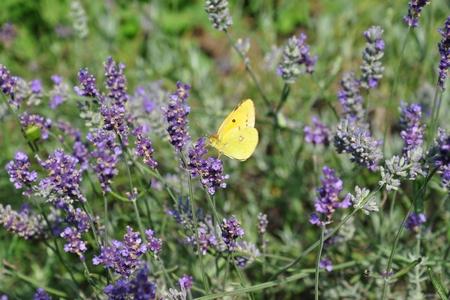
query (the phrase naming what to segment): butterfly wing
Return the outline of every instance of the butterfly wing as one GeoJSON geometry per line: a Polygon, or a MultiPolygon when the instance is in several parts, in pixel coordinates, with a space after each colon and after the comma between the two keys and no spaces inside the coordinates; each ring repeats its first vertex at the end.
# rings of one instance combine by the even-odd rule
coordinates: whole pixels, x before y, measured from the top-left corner
{"type": "Polygon", "coordinates": [[[243,161],[249,158],[253,153],[258,143],[259,136],[258,135],[258,131],[254,128],[234,128],[227,132],[216,146],[217,149],[225,155],[231,158],[243,161]]]}
{"type": "Polygon", "coordinates": [[[217,136],[220,141],[223,137],[227,135],[229,131],[233,130],[235,128],[253,128],[255,124],[255,110],[253,101],[251,99],[247,99],[235,108],[226,118],[222,123],[217,132],[217,136]]]}

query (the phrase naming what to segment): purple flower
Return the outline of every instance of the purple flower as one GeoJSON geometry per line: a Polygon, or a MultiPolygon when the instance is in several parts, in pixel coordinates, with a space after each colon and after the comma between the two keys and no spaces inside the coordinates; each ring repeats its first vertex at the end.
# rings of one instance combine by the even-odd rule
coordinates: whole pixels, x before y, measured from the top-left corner
{"type": "Polygon", "coordinates": [[[104,290],[105,294],[107,295],[109,300],[122,300],[126,299],[147,300],[156,299],[156,284],[152,283],[149,279],[148,273],[149,275],[148,267],[144,266],[143,268],[139,270],[134,278],[130,280],[123,278],[118,279],[115,283],[107,286],[104,290]]]}
{"type": "Polygon", "coordinates": [[[206,148],[206,140],[203,136],[202,138],[199,138],[192,148],[188,150],[188,155],[189,161],[187,166],[190,173],[193,177],[201,176],[202,172],[206,167],[206,159],[204,158],[208,152],[206,148]]]}
{"type": "Polygon", "coordinates": [[[361,86],[367,89],[371,89],[377,87],[379,81],[382,77],[384,72],[384,68],[381,62],[381,60],[384,55],[384,49],[385,45],[382,38],[383,30],[378,26],[372,26],[363,34],[367,42],[365,48],[363,52],[363,62],[360,68],[362,72],[361,86]]]}
{"type": "Polygon", "coordinates": [[[156,299],[156,284],[152,283],[149,279],[149,271],[146,265],[138,271],[134,279],[130,280],[130,294],[132,295],[132,299],[139,300],[147,300],[156,299]]]}
{"type": "Polygon", "coordinates": [[[169,103],[165,111],[165,115],[168,125],[167,130],[169,135],[170,143],[174,146],[176,150],[181,152],[186,144],[190,139],[187,126],[188,126],[188,122],[187,117],[190,111],[190,107],[188,106],[186,101],[189,95],[190,86],[181,82],[177,82],[177,91],[170,95],[169,103]]]}
{"type": "Polygon", "coordinates": [[[127,146],[128,142],[128,137],[129,133],[128,122],[127,118],[128,118],[127,112],[125,106],[121,104],[113,103],[109,103],[108,99],[102,99],[101,102],[100,112],[104,120],[103,129],[110,131],[114,131],[120,138],[122,143],[127,146]]]}
{"type": "Polygon", "coordinates": [[[62,77],[58,75],[54,75],[50,77],[54,84],[53,88],[50,93],[50,101],[49,105],[51,109],[55,109],[64,102],[65,102],[68,96],[69,89],[67,84],[64,83],[62,77]]]}
{"type": "Polygon", "coordinates": [[[32,93],[35,94],[40,95],[42,91],[42,83],[39,79],[35,79],[30,82],[30,88],[32,93]]]}
{"type": "Polygon", "coordinates": [[[33,297],[33,300],[50,300],[52,299],[43,288],[38,288],[35,293],[33,297]]]}
{"type": "Polygon", "coordinates": [[[6,230],[26,239],[38,238],[38,237],[42,236],[44,228],[44,221],[42,217],[32,212],[27,206],[23,206],[19,211],[12,210],[10,205],[4,206],[0,203],[0,223],[6,230]]]}
{"type": "Polygon", "coordinates": [[[153,158],[153,156],[154,150],[151,142],[149,138],[145,137],[142,131],[143,130],[138,130],[138,131],[136,135],[135,150],[134,149],[135,155],[136,155],[142,158],[144,163],[149,167],[153,169],[155,169],[158,165],[157,161],[153,158]]]}
{"type": "Polygon", "coordinates": [[[419,230],[420,226],[426,222],[426,216],[422,213],[416,213],[412,212],[408,217],[406,221],[405,226],[408,230],[416,232],[420,231],[419,230]]]}
{"type": "Polygon", "coordinates": [[[326,258],[322,258],[319,263],[319,267],[326,270],[327,272],[331,272],[333,269],[333,265],[330,259],[326,258]]]}
{"type": "Polygon", "coordinates": [[[47,160],[39,162],[44,169],[48,171],[48,176],[40,181],[40,188],[54,195],[54,201],[63,201],[67,197],[72,200],[77,200],[83,202],[87,201],[80,190],[81,178],[81,172],[78,168],[78,160],[74,157],[65,153],[62,149],[57,149],[49,156],[47,160]]]}
{"type": "Polygon", "coordinates": [[[66,240],[66,244],[64,246],[64,250],[65,252],[77,254],[79,256],[81,260],[84,260],[84,256],[83,253],[87,250],[86,243],[81,238],[81,233],[77,228],[73,227],[68,227],[63,230],[63,232],[59,235],[66,240]]]}
{"type": "Polygon", "coordinates": [[[93,167],[96,174],[100,182],[103,192],[109,191],[112,178],[118,173],[117,166],[120,156],[122,152],[120,147],[116,144],[115,140],[115,136],[113,132],[108,131],[101,129],[96,129],[88,134],[87,137],[88,141],[94,144],[95,150],[91,152],[91,156],[95,159],[95,163],[93,167]]]}
{"type": "Polygon", "coordinates": [[[120,275],[128,277],[142,264],[141,258],[147,251],[147,246],[143,243],[142,239],[138,233],[133,231],[131,227],[127,226],[127,232],[124,236],[123,241],[113,240],[110,246],[105,246],[101,248],[101,252],[99,256],[95,256],[93,260],[94,265],[102,264],[107,268],[111,268],[120,275]]]}
{"type": "Polygon", "coordinates": [[[193,277],[189,275],[184,274],[181,278],[179,278],[178,282],[181,288],[185,289],[186,290],[190,290],[192,288],[193,284],[193,277]]]}
{"type": "Polygon", "coordinates": [[[269,222],[268,221],[267,215],[260,212],[258,215],[258,233],[261,235],[265,234],[269,222]]]}
{"type": "Polygon", "coordinates": [[[347,197],[341,200],[340,194],[343,189],[343,183],[341,179],[336,176],[334,170],[326,166],[324,166],[322,171],[324,176],[321,179],[322,186],[317,189],[317,196],[315,202],[315,207],[316,213],[312,214],[310,219],[310,223],[320,226],[324,226],[332,222],[332,218],[334,213],[337,208],[345,208],[349,207],[351,203],[347,197]]]}
{"type": "Polygon", "coordinates": [[[34,114],[29,114],[25,111],[20,117],[20,121],[21,125],[24,129],[27,134],[32,131],[36,128],[39,129],[40,137],[45,140],[48,139],[49,134],[49,130],[51,127],[52,123],[50,119],[47,119],[40,115],[34,114]]]}
{"type": "Polygon", "coordinates": [[[406,24],[410,27],[417,27],[419,24],[419,18],[421,14],[423,8],[431,2],[431,0],[410,0],[409,4],[408,13],[403,19],[406,24]]]}
{"type": "Polygon", "coordinates": [[[14,100],[14,89],[17,81],[17,77],[11,76],[10,72],[4,65],[0,64],[0,88],[3,94],[10,97],[10,103],[15,104],[17,107],[19,103],[15,103],[14,100]]]}
{"type": "Polygon", "coordinates": [[[244,236],[244,231],[241,226],[238,220],[233,216],[228,219],[224,219],[220,226],[222,234],[222,238],[226,245],[229,251],[232,252],[235,248],[237,246],[236,241],[239,237],[240,238],[244,236]]]}
{"type": "Polygon", "coordinates": [[[422,146],[423,142],[424,132],[425,127],[421,124],[422,112],[421,106],[418,104],[413,104],[407,105],[403,103],[401,105],[401,115],[400,124],[402,128],[400,134],[404,142],[403,152],[407,152],[422,146]]]}
{"type": "Polygon", "coordinates": [[[301,74],[306,73],[312,74],[314,72],[314,68],[317,61],[317,56],[311,56],[310,51],[309,45],[306,44],[307,37],[305,33],[301,33],[298,37],[296,36],[291,37],[286,44],[283,49],[283,55],[280,63],[277,68],[277,74],[283,78],[286,83],[294,83],[301,74]]]}
{"type": "Polygon", "coordinates": [[[439,72],[439,76],[438,83],[441,88],[444,89],[445,81],[448,75],[448,70],[450,66],[450,15],[446,21],[443,28],[439,31],[443,39],[439,42],[438,47],[440,55],[439,72]]]}
{"type": "Polygon", "coordinates": [[[5,22],[0,28],[0,43],[2,43],[5,47],[9,47],[15,39],[17,35],[17,31],[15,25],[10,22],[5,22]]]}
{"type": "Polygon", "coordinates": [[[130,292],[130,285],[128,281],[124,278],[120,278],[113,284],[108,285],[103,289],[104,293],[108,296],[108,300],[125,300],[129,294],[130,292]]]}
{"type": "Polygon", "coordinates": [[[439,129],[437,138],[433,146],[430,150],[428,154],[431,160],[434,167],[437,168],[437,172],[441,174],[442,184],[445,189],[450,190],[449,180],[450,178],[449,169],[450,171],[450,136],[443,129],[439,129]]]}
{"type": "Polygon", "coordinates": [[[104,64],[105,73],[106,81],[106,87],[108,91],[107,97],[114,99],[115,104],[123,107],[128,100],[127,87],[127,81],[125,75],[124,76],[125,65],[121,63],[117,64],[112,58],[113,57],[108,57],[104,64]]]}
{"type": "Polygon", "coordinates": [[[156,255],[158,255],[161,250],[162,246],[162,240],[158,238],[156,238],[153,230],[149,229],[148,228],[145,232],[146,237],[147,241],[147,250],[151,252],[156,255]]]}
{"type": "Polygon", "coordinates": [[[312,118],[312,125],[310,126],[304,126],[305,141],[310,144],[317,145],[321,144],[325,146],[329,145],[329,140],[330,130],[315,116],[313,117],[312,118]]]}
{"type": "Polygon", "coordinates": [[[338,92],[338,98],[343,110],[343,117],[351,122],[355,121],[360,122],[364,120],[366,116],[366,112],[363,106],[363,98],[360,92],[360,81],[357,80],[354,73],[345,73],[342,78],[341,83],[340,81],[341,88],[338,92]]]}
{"type": "Polygon", "coordinates": [[[38,176],[36,171],[30,171],[31,164],[28,157],[25,153],[18,151],[15,155],[14,160],[10,161],[6,166],[6,170],[9,175],[11,183],[13,183],[16,189],[20,189],[24,187],[27,189],[24,193],[28,195],[31,190],[30,188],[32,183],[36,181],[38,176]]]}
{"type": "MultiPolygon", "coordinates": [[[[207,225],[209,224],[203,222],[199,222],[198,233],[198,243],[199,241],[198,249],[202,255],[206,254],[209,248],[214,248],[217,244],[217,239],[213,232],[212,227],[207,225]]],[[[195,245],[197,241],[196,239],[196,235],[194,234],[193,236],[188,239],[195,245]]]]}
{"type": "Polygon", "coordinates": [[[226,180],[228,179],[228,175],[223,175],[223,164],[221,160],[217,158],[210,157],[204,158],[207,153],[206,146],[204,138],[200,138],[188,152],[189,161],[187,166],[191,176],[195,177],[200,176],[200,180],[202,184],[209,194],[214,195],[218,188],[226,188],[226,180]]]}
{"type": "Polygon", "coordinates": [[[381,142],[373,139],[369,131],[362,126],[344,119],[338,125],[334,138],[334,145],[338,153],[349,153],[351,156],[350,160],[373,171],[377,170],[379,161],[382,157],[381,149],[380,148],[381,142]]]}
{"type": "Polygon", "coordinates": [[[96,80],[95,76],[90,73],[89,72],[87,68],[82,68],[78,73],[78,77],[79,85],[74,88],[75,92],[80,96],[91,97],[97,97],[99,93],[96,86],[96,80]]]}

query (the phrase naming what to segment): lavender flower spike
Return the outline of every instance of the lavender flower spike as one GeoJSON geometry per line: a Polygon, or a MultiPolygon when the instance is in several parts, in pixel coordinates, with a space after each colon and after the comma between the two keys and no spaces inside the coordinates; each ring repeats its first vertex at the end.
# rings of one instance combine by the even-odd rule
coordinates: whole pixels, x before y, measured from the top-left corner
{"type": "Polygon", "coordinates": [[[410,0],[409,4],[408,13],[403,19],[406,24],[410,27],[417,27],[419,24],[419,18],[424,7],[429,4],[432,0],[410,0]]]}
{"type": "Polygon", "coordinates": [[[33,300],[52,300],[52,297],[49,296],[46,291],[42,288],[38,288],[35,293],[33,297],[33,300]]]}
{"type": "Polygon", "coordinates": [[[371,26],[364,34],[367,41],[366,46],[363,52],[363,62],[361,66],[362,75],[361,82],[361,86],[367,89],[369,89],[377,87],[379,81],[382,77],[384,72],[384,68],[381,61],[384,55],[384,50],[385,44],[382,38],[383,30],[378,26],[371,26]]]}
{"type": "Polygon", "coordinates": [[[405,153],[421,147],[423,143],[424,132],[425,128],[421,123],[422,114],[422,110],[420,104],[413,104],[407,105],[403,103],[401,105],[401,115],[400,124],[402,128],[400,134],[404,142],[403,150],[405,153]]]}
{"type": "MultiPolygon", "coordinates": [[[[37,180],[38,175],[36,171],[30,171],[31,164],[27,155],[23,152],[18,151],[15,155],[14,160],[10,161],[6,166],[6,170],[10,177],[10,182],[13,183],[16,189],[26,188],[29,193],[31,184],[37,180]]],[[[29,194],[26,191],[25,194],[29,194]]]]}
{"type": "Polygon", "coordinates": [[[121,63],[117,64],[112,58],[113,57],[108,57],[104,64],[106,81],[106,87],[108,90],[108,97],[114,99],[116,104],[123,106],[127,101],[129,97],[127,93],[127,81],[125,75],[124,76],[125,65],[121,63]]]}
{"type": "Polygon", "coordinates": [[[405,225],[406,228],[411,231],[418,232],[420,228],[420,226],[426,222],[426,216],[422,213],[414,213],[414,212],[410,214],[407,219],[405,225]]]}
{"type": "Polygon", "coordinates": [[[450,15],[446,21],[443,28],[441,28],[439,32],[441,33],[442,39],[439,43],[438,47],[440,55],[439,72],[439,76],[438,83],[441,88],[444,89],[445,82],[448,76],[448,71],[450,67],[450,15]]]}
{"type": "Polygon", "coordinates": [[[236,241],[239,238],[244,236],[244,231],[241,226],[238,220],[233,216],[228,219],[224,219],[220,226],[222,233],[222,237],[229,251],[233,251],[236,247],[237,246],[236,241]]]}
{"type": "Polygon", "coordinates": [[[221,160],[217,158],[211,157],[204,158],[207,153],[205,141],[205,138],[200,138],[188,152],[189,160],[188,165],[188,169],[191,174],[191,176],[195,177],[200,176],[200,180],[202,184],[209,194],[214,195],[217,189],[222,188],[226,188],[226,181],[229,176],[223,174],[223,165],[221,160]]]}
{"type": "Polygon", "coordinates": [[[18,105],[19,104],[14,102],[14,91],[17,80],[17,78],[11,75],[10,72],[4,65],[0,64],[0,88],[3,94],[10,97],[10,103],[18,105]]]}
{"type": "Polygon", "coordinates": [[[91,97],[97,97],[99,93],[96,86],[96,80],[95,76],[90,73],[89,72],[87,68],[84,68],[79,71],[78,76],[79,85],[74,88],[75,92],[80,96],[91,97]]]}
{"type": "Polygon", "coordinates": [[[308,143],[315,145],[320,145],[328,146],[329,142],[329,140],[330,130],[320,121],[318,117],[314,116],[312,119],[312,125],[310,126],[304,126],[305,141],[308,143]]]}
{"type": "Polygon", "coordinates": [[[229,12],[228,4],[228,0],[205,0],[205,10],[211,23],[212,23],[214,28],[222,31],[226,31],[232,24],[232,18],[229,12]]]}
{"type": "Polygon", "coordinates": [[[341,83],[340,81],[341,88],[338,92],[338,98],[341,105],[343,109],[343,114],[344,118],[352,122],[354,121],[359,122],[364,122],[367,114],[363,106],[363,98],[360,91],[360,81],[357,80],[354,73],[345,73],[342,78],[341,83]]]}
{"type": "Polygon", "coordinates": [[[167,129],[169,136],[171,144],[175,147],[177,151],[181,152],[184,148],[186,144],[190,139],[187,126],[188,126],[188,121],[187,117],[190,111],[190,107],[187,105],[186,101],[189,95],[190,86],[181,82],[177,82],[177,91],[170,95],[168,107],[166,108],[165,115],[168,125],[167,129]]]}
{"type": "Polygon", "coordinates": [[[346,208],[350,206],[350,199],[346,196],[342,201],[340,198],[340,194],[343,189],[343,184],[342,180],[335,175],[335,171],[329,167],[325,166],[322,171],[323,171],[323,176],[321,179],[322,186],[317,190],[317,197],[315,201],[315,207],[316,213],[312,214],[310,219],[310,223],[320,226],[324,226],[327,224],[331,223],[332,219],[334,213],[337,208],[346,208]]]}
{"type": "Polygon", "coordinates": [[[295,36],[291,37],[286,44],[283,49],[283,55],[281,60],[277,68],[277,72],[282,78],[286,83],[290,84],[294,83],[301,74],[306,73],[312,74],[314,72],[314,68],[317,61],[317,56],[311,56],[309,47],[306,43],[307,36],[302,32],[299,37],[295,36]]]}
{"type": "Polygon", "coordinates": [[[356,124],[352,123],[347,120],[341,120],[337,128],[334,138],[334,145],[338,153],[348,153],[352,156],[350,160],[373,171],[377,170],[379,161],[382,157],[379,141],[373,139],[369,131],[362,127],[360,127],[356,124]]]}
{"type": "Polygon", "coordinates": [[[441,174],[442,186],[448,190],[446,191],[450,191],[450,135],[443,130],[444,129],[439,129],[437,138],[433,146],[430,150],[428,154],[429,157],[432,162],[432,165],[436,168],[438,173],[441,174]]]}
{"type": "Polygon", "coordinates": [[[4,207],[1,203],[0,205],[0,223],[6,230],[11,232],[25,239],[30,239],[40,237],[44,232],[44,221],[42,217],[32,212],[26,204],[18,211],[12,210],[10,206],[8,205],[4,207]]]}

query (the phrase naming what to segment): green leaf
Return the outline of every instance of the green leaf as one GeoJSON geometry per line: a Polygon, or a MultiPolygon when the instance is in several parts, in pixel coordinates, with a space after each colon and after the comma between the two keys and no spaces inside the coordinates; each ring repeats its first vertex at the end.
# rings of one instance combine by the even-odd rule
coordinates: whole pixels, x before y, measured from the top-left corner
{"type": "Polygon", "coordinates": [[[428,267],[427,271],[433,285],[437,293],[442,300],[446,300],[448,299],[447,294],[448,293],[441,280],[440,277],[436,276],[433,272],[431,268],[432,267],[428,267]]]}

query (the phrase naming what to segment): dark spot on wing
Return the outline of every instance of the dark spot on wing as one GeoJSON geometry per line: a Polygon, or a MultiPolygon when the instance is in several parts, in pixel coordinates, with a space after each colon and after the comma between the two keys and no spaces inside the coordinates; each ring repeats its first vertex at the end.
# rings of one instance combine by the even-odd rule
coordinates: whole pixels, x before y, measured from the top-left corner
{"type": "Polygon", "coordinates": [[[236,119],[232,119],[232,122],[235,123],[236,121],[236,119]]]}

